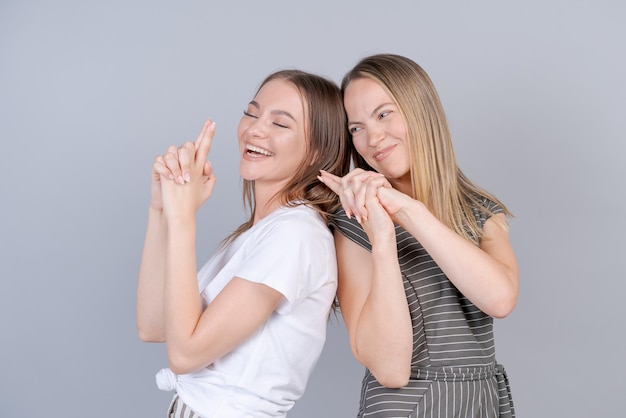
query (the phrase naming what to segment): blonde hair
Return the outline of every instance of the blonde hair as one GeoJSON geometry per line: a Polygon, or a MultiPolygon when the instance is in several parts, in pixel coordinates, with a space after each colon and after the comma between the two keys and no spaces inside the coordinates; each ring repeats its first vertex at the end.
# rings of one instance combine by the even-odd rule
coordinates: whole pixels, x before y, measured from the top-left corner
{"type": "MultiPolygon", "coordinates": [[[[459,234],[478,244],[483,230],[473,215],[474,210],[491,215],[491,211],[485,207],[483,200],[488,199],[501,206],[507,216],[513,216],[506,207],[492,195],[469,180],[458,167],[443,107],[433,83],[425,71],[415,62],[405,57],[391,54],[379,54],[364,58],[343,78],[341,89],[343,94],[350,81],[361,78],[368,78],[376,82],[387,92],[397,105],[406,125],[410,157],[410,172],[413,197],[424,203],[438,219],[459,234]]],[[[351,152],[354,165],[369,170],[374,170],[358,153],[350,141],[351,152]]]]}
{"type": "MultiPolygon", "coordinates": [[[[324,170],[339,176],[344,176],[349,171],[350,165],[346,119],[341,92],[336,83],[317,75],[297,70],[282,70],[269,75],[260,85],[257,92],[270,81],[280,79],[292,83],[300,93],[305,111],[305,135],[307,143],[307,152],[304,159],[291,179],[274,197],[284,205],[294,206],[305,204],[315,209],[326,221],[340,206],[338,196],[318,180],[319,171],[324,170]]],[[[243,179],[243,194],[244,204],[249,210],[250,217],[222,242],[229,242],[253,226],[255,209],[254,182],[243,179]]]]}

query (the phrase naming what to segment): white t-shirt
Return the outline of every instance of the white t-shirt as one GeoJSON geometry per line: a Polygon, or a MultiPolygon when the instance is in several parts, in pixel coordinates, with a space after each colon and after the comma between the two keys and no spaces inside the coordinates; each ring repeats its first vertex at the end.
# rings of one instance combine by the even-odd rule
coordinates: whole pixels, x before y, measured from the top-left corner
{"type": "Polygon", "coordinates": [[[167,368],[156,375],[159,387],[165,390],[175,389],[183,402],[204,418],[284,417],[304,391],[308,379],[321,353],[326,337],[326,329],[330,308],[334,299],[337,285],[337,270],[333,235],[317,213],[309,207],[303,205],[295,207],[282,207],[274,211],[213,256],[197,274],[205,308],[234,276],[254,282],[262,283],[280,292],[285,297],[268,321],[241,345],[203,369],[192,373],[176,376],[167,368]]]}

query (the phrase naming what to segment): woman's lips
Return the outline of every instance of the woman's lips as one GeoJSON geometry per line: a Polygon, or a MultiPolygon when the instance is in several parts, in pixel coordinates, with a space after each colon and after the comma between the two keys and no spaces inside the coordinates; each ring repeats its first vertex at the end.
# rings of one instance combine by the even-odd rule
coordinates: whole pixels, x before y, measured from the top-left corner
{"type": "Polygon", "coordinates": [[[379,151],[378,151],[372,155],[375,161],[379,162],[385,159],[393,150],[396,146],[396,144],[386,147],[379,151]]]}
{"type": "Polygon", "coordinates": [[[266,149],[250,144],[246,144],[243,156],[247,159],[260,159],[274,156],[274,153],[266,149]]]}

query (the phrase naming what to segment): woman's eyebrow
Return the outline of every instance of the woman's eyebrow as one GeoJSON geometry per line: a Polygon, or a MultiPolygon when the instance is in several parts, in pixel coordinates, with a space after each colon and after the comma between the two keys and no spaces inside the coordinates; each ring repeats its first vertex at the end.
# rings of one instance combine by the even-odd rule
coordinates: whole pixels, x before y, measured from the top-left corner
{"type": "Polygon", "coordinates": [[[283,115],[288,117],[294,121],[295,122],[296,122],[295,118],[288,112],[283,110],[272,110],[270,113],[274,115],[283,115]]]}
{"type": "MultiPolygon", "coordinates": [[[[370,117],[375,117],[378,112],[384,107],[390,105],[394,105],[394,103],[383,103],[378,106],[371,112],[370,117]]],[[[348,120],[347,124],[349,125],[354,124],[358,124],[363,123],[359,121],[349,120],[348,120]]]]}
{"type": "Polygon", "coordinates": [[[378,106],[371,112],[370,117],[374,117],[379,111],[382,108],[389,105],[393,105],[393,103],[384,103],[378,106]]]}
{"type": "MultiPolygon", "coordinates": [[[[288,117],[294,121],[295,122],[297,122],[294,116],[288,112],[287,111],[276,109],[278,110],[273,110],[269,112],[273,115],[283,115],[288,117]]],[[[260,107],[259,103],[253,100],[248,103],[258,109],[260,109],[260,107]]]]}

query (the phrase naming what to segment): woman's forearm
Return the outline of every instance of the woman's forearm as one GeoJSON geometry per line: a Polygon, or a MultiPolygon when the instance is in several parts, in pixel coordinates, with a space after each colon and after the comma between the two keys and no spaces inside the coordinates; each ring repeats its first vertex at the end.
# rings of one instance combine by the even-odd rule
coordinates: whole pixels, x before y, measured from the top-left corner
{"type": "Polygon", "coordinates": [[[363,307],[357,326],[355,338],[355,343],[358,356],[366,364],[381,384],[390,387],[400,387],[406,385],[409,379],[413,340],[412,324],[403,281],[398,261],[395,240],[392,244],[384,246],[380,245],[372,247],[372,277],[370,293],[363,307]]]}
{"type": "Polygon", "coordinates": [[[161,342],[165,339],[163,318],[164,300],[165,258],[165,250],[167,235],[167,228],[165,219],[162,211],[150,208],[148,216],[148,222],[138,276],[138,280],[136,300],[136,318],[139,337],[144,341],[155,342],[161,342]]]}
{"type": "Polygon", "coordinates": [[[395,234],[391,234],[373,244],[371,253],[339,232],[335,232],[335,241],[338,260],[339,284],[337,293],[343,318],[349,333],[352,350],[356,358],[371,371],[381,384],[390,387],[400,387],[405,385],[409,377],[413,340],[412,325],[403,282],[397,257],[395,234]]]}
{"type": "Polygon", "coordinates": [[[165,258],[164,315],[166,349],[171,365],[178,364],[185,364],[189,355],[190,342],[202,313],[202,305],[198,287],[196,263],[196,223],[194,215],[180,219],[168,220],[168,235],[165,258]]]}
{"type": "Polygon", "coordinates": [[[477,246],[466,238],[462,237],[438,220],[421,202],[414,200],[397,214],[397,221],[419,241],[458,290],[484,312],[495,317],[505,317],[514,307],[517,299],[518,285],[517,265],[508,238],[508,233],[504,227],[504,221],[499,223],[492,219],[488,220],[484,228],[480,246],[477,246]]]}

